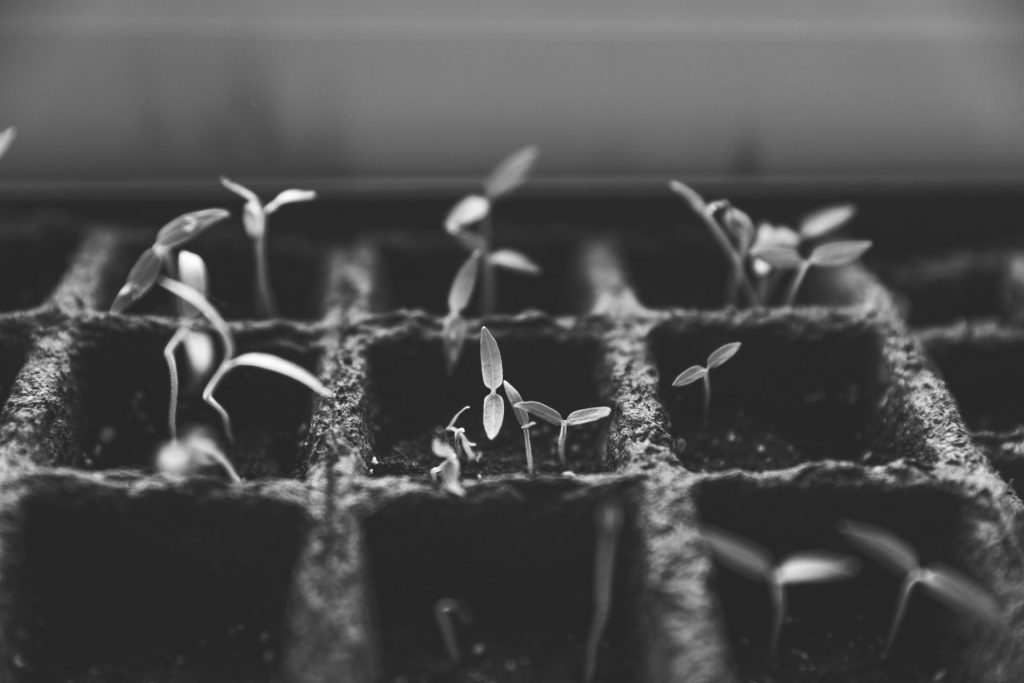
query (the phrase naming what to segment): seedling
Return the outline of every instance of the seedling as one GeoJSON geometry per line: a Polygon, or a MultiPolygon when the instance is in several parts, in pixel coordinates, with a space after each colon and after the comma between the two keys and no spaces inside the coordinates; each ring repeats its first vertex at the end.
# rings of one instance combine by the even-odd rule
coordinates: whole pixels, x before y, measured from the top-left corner
{"type": "Polygon", "coordinates": [[[919,585],[941,603],[964,614],[982,621],[998,623],[1004,620],[999,605],[987,592],[970,579],[951,567],[938,563],[922,566],[917,553],[911,545],[892,532],[877,526],[845,519],[839,526],[840,531],[858,549],[890,571],[902,575],[903,579],[885,646],[883,657],[888,657],[903,620],[914,587],[919,585]]]}
{"type": "Polygon", "coordinates": [[[220,181],[224,187],[245,199],[243,214],[243,222],[247,235],[253,241],[255,270],[254,281],[254,296],[258,314],[267,317],[273,317],[277,315],[278,308],[270,280],[266,244],[266,233],[268,217],[287,204],[310,201],[316,199],[316,191],[291,189],[283,191],[267,204],[263,205],[254,192],[222,175],[220,181]]]}
{"type": "Polygon", "coordinates": [[[689,385],[699,380],[703,380],[704,389],[703,400],[703,423],[706,427],[709,423],[711,393],[710,370],[722,365],[735,356],[741,346],[741,342],[733,342],[720,346],[709,355],[706,366],[695,365],[688,368],[678,375],[673,381],[672,385],[676,387],[689,385]]]}
{"type": "Polygon", "coordinates": [[[614,571],[619,537],[623,524],[623,511],[621,503],[617,501],[606,501],[597,508],[595,516],[595,527],[594,602],[594,609],[587,640],[584,664],[584,683],[591,683],[596,673],[599,644],[608,620],[612,605],[614,571]]]}
{"type": "Polygon", "coordinates": [[[442,335],[447,369],[449,374],[453,372],[460,356],[466,337],[466,322],[462,314],[469,302],[477,279],[482,252],[474,251],[461,266],[456,274],[450,289],[448,299],[448,306],[449,310],[442,323],[442,335]]]}
{"type": "Polygon", "coordinates": [[[535,473],[531,439],[529,429],[537,424],[529,419],[529,413],[525,410],[516,406],[524,401],[516,389],[508,381],[504,381],[505,392],[509,402],[513,407],[513,413],[523,432],[525,452],[528,474],[532,475],[535,473]]]}
{"type": "Polygon", "coordinates": [[[221,468],[234,483],[242,480],[217,442],[207,428],[197,426],[186,430],[180,439],[175,437],[164,443],[157,455],[156,464],[158,471],[171,476],[189,476],[202,473],[213,467],[221,468]]]}
{"type": "Polygon", "coordinates": [[[481,313],[487,316],[496,310],[497,297],[496,268],[503,268],[530,275],[540,274],[540,268],[531,260],[520,252],[508,249],[494,250],[493,227],[491,217],[494,202],[512,192],[525,182],[538,156],[538,148],[531,146],[520,149],[502,161],[491,173],[484,182],[481,194],[471,194],[461,199],[450,211],[445,220],[445,229],[472,253],[478,252],[482,253],[481,282],[481,313]],[[468,229],[477,224],[481,226],[479,232],[473,232],[468,229]]]}
{"type": "Polygon", "coordinates": [[[567,430],[569,426],[578,426],[599,420],[608,417],[612,409],[608,407],[595,407],[578,410],[571,413],[564,419],[556,410],[540,402],[534,401],[522,401],[517,403],[512,407],[521,409],[551,424],[559,426],[558,449],[559,456],[562,467],[566,466],[566,448],[567,430]]]}
{"type": "Polygon", "coordinates": [[[497,390],[502,387],[504,381],[502,359],[496,340],[486,327],[482,327],[480,335],[480,347],[481,369],[483,382],[489,393],[485,396],[483,406],[483,426],[488,439],[492,440],[499,434],[504,418],[504,400],[497,394],[497,390]]]}
{"type": "Polygon", "coordinates": [[[12,126],[0,131],[0,160],[4,157],[12,144],[16,136],[16,129],[12,126]]]}
{"type": "Polygon", "coordinates": [[[467,405],[458,411],[451,419],[445,429],[446,433],[452,434],[452,447],[457,456],[460,445],[468,462],[474,462],[480,459],[480,455],[473,450],[478,445],[468,439],[465,428],[456,426],[456,422],[465,411],[471,408],[467,405]]]}
{"type": "Polygon", "coordinates": [[[755,542],[719,528],[705,525],[701,527],[701,534],[707,542],[715,556],[724,566],[749,579],[766,583],[769,588],[773,614],[770,638],[769,654],[774,657],[777,651],[787,610],[786,591],[787,586],[801,584],[816,584],[851,578],[860,571],[861,563],[855,558],[821,550],[804,551],[791,554],[783,558],[778,564],[774,563],[768,551],[755,542]]]}
{"type": "Polygon", "coordinates": [[[464,625],[470,624],[473,619],[472,613],[461,601],[450,598],[442,598],[435,603],[434,613],[442,638],[444,645],[450,660],[455,664],[460,664],[462,659],[455,624],[456,619],[464,625]]]}
{"type": "Polygon", "coordinates": [[[860,258],[873,244],[869,241],[858,241],[852,240],[828,243],[817,247],[805,259],[795,247],[770,246],[756,249],[751,252],[754,257],[768,263],[771,267],[781,270],[795,270],[783,304],[790,307],[795,303],[799,289],[811,267],[837,267],[851,264],[860,258]]]}
{"type": "Polygon", "coordinates": [[[435,456],[443,459],[442,463],[430,470],[431,478],[440,483],[443,488],[454,495],[461,497],[465,496],[465,490],[461,484],[461,468],[456,449],[442,439],[435,438],[432,443],[432,450],[435,456]]]}

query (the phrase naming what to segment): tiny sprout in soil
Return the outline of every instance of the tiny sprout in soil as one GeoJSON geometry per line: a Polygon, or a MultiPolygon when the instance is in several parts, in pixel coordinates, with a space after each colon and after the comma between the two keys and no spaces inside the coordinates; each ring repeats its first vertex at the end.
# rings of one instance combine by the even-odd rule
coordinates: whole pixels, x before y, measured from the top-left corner
{"type": "Polygon", "coordinates": [[[566,443],[568,427],[582,425],[608,417],[612,410],[608,407],[597,407],[581,409],[573,412],[563,419],[560,413],[543,403],[535,401],[522,401],[512,406],[522,410],[560,428],[558,440],[558,449],[560,461],[563,467],[566,466],[566,443]]]}
{"type": "Polygon", "coordinates": [[[462,660],[455,624],[456,618],[464,625],[470,624],[473,619],[472,613],[462,602],[451,598],[442,598],[435,603],[434,613],[445,649],[452,663],[459,664],[462,660]]]}
{"type": "Polygon", "coordinates": [[[16,129],[12,126],[0,131],[0,159],[2,159],[8,151],[16,136],[16,129]]]}
{"type": "Polygon", "coordinates": [[[460,416],[466,411],[470,409],[468,405],[457,411],[444,430],[451,435],[452,441],[452,447],[457,457],[460,446],[468,462],[474,462],[480,459],[480,455],[473,449],[478,445],[474,442],[470,441],[466,434],[466,429],[463,427],[457,427],[456,424],[460,416]]]}
{"type": "Polygon", "coordinates": [[[448,297],[448,311],[442,323],[442,336],[447,370],[449,374],[453,372],[460,356],[466,337],[466,322],[462,314],[469,302],[477,279],[482,251],[473,251],[457,272],[450,289],[448,297]]]}
{"type": "Polygon", "coordinates": [[[222,175],[221,182],[224,187],[246,200],[243,210],[243,222],[247,235],[253,242],[255,267],[254,294],[257,312],[264,317],[273,317],[277,315],[277,306],[270,280],[266,243],[266,230],[269,216],[286,204],[316,200],[316,192],[309,190],[288,189],[281,192],[266,205],[262,204],[257,195],[247,188],[222,175]]]}
{"type": "Polygon", "coordinates": [[[439,438],[435,438],[432,442],[432,450],[435,456],[442,458],[442,463],[430,470],[431,478],[440,484],[442,488],[454,495],[461,497],[465,495],[465,490],[461,484],[461,468],[456,450],[450,444],[439,438]]]}
{"type": "Polygon", "coordinates": [[[527,463],[527,471],[532,476],[535,472],[531,439],[529,429],[537,424],[529,419],[529,413],[525,410],[516,406],[524,401],[521,396],[514,386],[507,381],[503,381],[506,395],[510,403],[513,407],[513,413],[523,433],[524,439],[525,454],[527,463]]]}
{"type": "Polygon", "coordinates": [[[595,546],[594,581],[594,608],[587,640],[584,667],[584,683],[592,683],[596,674],[599,645],[611,611],[614,571],[619,537],[623,523],[623,511],[621,503],[617,501],[607,501],[597,507],[595,518],[596,541],[595,546]]]}
{"type": "Polygon", "coordinates": [[[480,349],[481,369],[483,382],[489,393],[485,396],[483,406],[483,425],[487,439],[492,440],[499,434],[504,420],[504,400],[497,394],[497,390],[502,387],[504,381],[502,359],[496,340],[486,327],[482,327],[480,335],[480,349]]]}
{"type": "Polygon", "coordinates": [[[503,268],[530,275],[540,274],[540,268],[531,260],[520,252],[508,249],[495,250],[491,215],[493,202],[511,193],[525,182],[538,156],[538,148],[529,146],[515,152],[501,162],[484,181],[482,194],[471,194],[461,199],[450,211],[445,220],[445,230],[460,242],[471,253],[480,252],[482,261],[480,270],[481,284],[481,314],[488,315],[494,313],[497,305],[497,288],[495,268],[503,268]],[[471,227],[480,224],[478,232],[470,231],[471,227]]]}
{"type": "Polygon", "coordinates": [[[901,625],[914,587],[920,585],[939,602],[968,616],[985,622],[998,623],[1004,620],[1001,611],[995,600],[973,581],[953,568],[938,563],[922,566],[917,553],[912,546],[895,534],[883,528],[860,522],[844,520],[839,527],[844,536],[863,553],[892,572],[902,575],[903,579],[885,647],[884,656],[888,657],[901,625]]]}
{"type": "Polygon", "coordinates": [[[201,426],[194,426],[185,430],[181,438],[173,438],[162,445],[157,455],[156,466],[158,471],[171,476],[188,476],[205,474],[213,470],[219,470],[226,474],[232,482],[241,482],[240,477],[208,428],[201,426]]]}
{"type": "Polygon", "coordinates": [[[673,381],[672,385],[676,387],[686,386],[702,379],[704,387],[703,416],[703,424],[707,427],[710,417],[710,405],[711,393],[710,370],[722,365],[735,356],[741,346],[741,342],[732,342],[721,346],[709,355],[706,366],[695,365],[688,368],[678,375],[673,381]]]}
{"type": "Polygon", "coordinates": [[[722,565],[752,580],[765,582],[769,587],[773,613],[769,651],[771,657],[776,654],[787,609],[785,588],[790,585],[822,583],[851,578],[860,572],[861,562],[855,558],[825,551],[816,550],[793,553],[775,564],[767,550],[750,540],[727,531],[710,526],[702,526],[701,533],[722,565]]]}

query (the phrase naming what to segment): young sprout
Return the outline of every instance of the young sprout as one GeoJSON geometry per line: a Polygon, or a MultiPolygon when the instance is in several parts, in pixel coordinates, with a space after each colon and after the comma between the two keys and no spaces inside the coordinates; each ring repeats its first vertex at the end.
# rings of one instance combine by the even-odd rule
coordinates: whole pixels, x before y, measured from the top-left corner
{"type": "Polygon", "coordinates": [[[214,208],[187,213],[177,217],[161,228],[152,247],[144,251],[130,271],[125,283],[116,296],[110,308],[112,313],[121,313],[130,305],[141,298],[156,284],[164,268],[173,277],[176,271],[173,252],[207,231],[211,227],[228,217],[229,213],[225,209],[214,208]]]}
{"type": "Polygon", "coordinates": [[[895,534],[878,526],[844,519],[839,526],[840,531],[855,546],[866,555],[894,573],[902,575],[903,579],[882,657],[888,657],[903,620],[914,587],[919,585],[937,600],[948,607],[979,620],[998,623],[1003,620],[999,605],[990,595],[973,581],[952,568],[936,562],[922,567],[917,552],[907,542],[895,534]]]}
{"type": "Polygon", "coordinates": [[[230,480],[237,483],[242,480],[208,429],[199,425],[186,430],[181,438],[174,438],[164,443],[157,454],[156,463],[158,471],[171,476],[189,476],[202,473],[214,467],[223,470],[230,480]]]}
{"type": "Polygon", "coordinates": [[[434,613],[442,638],[444,645],[450,660],[455,664],[461,663],[461,652],[455,627],[455,619],[466,625],[470,624],[473,619],[472,613],[461,601],[450,598],[441,598],[435,604],[434,613]]]}
{"type": "Polygon", "coordinates": [[[597,507],[595,518],[595,528],[596,534],[595,547],[594,582],[594,609],[587,640],[584,664],[584,683],[591,683],[596,673],[599,646],[611,609],[614,572],[619,536],[623,525],[623,511],[621,503],[617,501],[606,501],[597,507]]]}
{"type": "Polygon", "coordinates": [[[480,459],[480,455],[473,450],[478,445],[468,439],[465,428],[461,427],[456,427],[456,423],[459,418],[465,411],[471,409],[467,404],[454,415],[445,429],[446,432],[452,435],[452,448],[457,455],[460,444],[468,462],[474,462],[480,459]]]}
{"type": "Polygon", "coordinates": [[[266,245],[266,230],[269,216],[286,204],[316,200],[316,191],[291,189],[283,191],[264,206],[254,192],[222,175],[220,181],[224,187],[245,199],[243,214],[243,222],[248,237],[253,241],[255,269],[254,290],[257,312],[264,317],[273,317],[277,315],[277,306],[270,282],[266,245]]]}
{"type": "Polygon", "coordinates": [[[450,211],[445,220],[446,231],[461,242],[469,251],[482,253],[481,284],[481,311],[484,316],[494,312],[497,301],[496,277],[495,268],[503,268],[530,275],[540,274],[540,268],[526,256],[517,251],[506,249],[494,250],[493,229],[491,218],[493,204],[496,200],[509,194],[525,182],[538,156],[538,148],[530,146],[517,151],[505,159],[495,168],[484,182],[482,194],[471,194],[461,199],[450,211]],[[468,229],[475,224],[482,226],[478,234],[468,229]]]}
{"type": "Polygon", "coordinates": [[[483,426],[488,439],[493,440],[499,434],[504,418],[504,400],[496,392],[504,383],[502,359],[496,340],[486,327],[482,327],[480,335],[480,347],[481,369],[483,382],[489,393],[485,396],[483,406],[483,426]]]}
{"type": "Polygon", "coordinates": [[[612,410],[608,407],[595,407],[578,410],[571,413],[564,419],[556,410],[540,402],[534,401],[522,401],[517,403],[513,407],[523,410],[549,423],[560,427],[558,442],[558,450],[560,461],[563,467],[566,465],[566,440],[568,427],[582,425],[608,417],[612,410]]]}
{"type": "Polygon", "coordinates": [[[795,302],[800,287],[811,267],[837,267],[847,265],[856,261],[872,246],[872,242],[851,240],[827,243],[815,248],[805,260],[796,247],[769,246],[756,249],[751,252],[754,257],[769,264],[772,268],[796,271],[792,279],[783,305],[792,306],[795,302]]]}
{"type": "Polygon", "coordinates": [[[528,474],[532,476],[535,472],[531,440],[529,429],[537,424],[529,419],[529,413],[525,410],[516,406],[523,401],[522,397],[516,389],[508,381],[504,381],[503,385],[509,402],[513,407],[513,413],[520,426],[523,433],[528,474]]]}
{"type": "Polygon", "coordinates": [[[709,355],[706,366],[695,365],[688,368],[678,375],[673,381],[672,386],[677,387],[685,386],[702,379],[704,387],[703,404],[703,423],[706,427],[709,423],[711,391],[710,370],[722,365],[733,357],[740,350],[741,342],[733,342],[720,346],[709,355]]]}
{"type": "Polygon", "coordinates": [[[9,149],[16,136],[16,129],[12,126],[0,131],[0,158],[3,158],[9,149]]]}
{"type": "Polygon", "coordinates": [[[466,337],[466,321],[461,315],[469,302],[477,279],[482,252],[474,251],[460,267],[452,283],[448,297],[448,306],[449,310],[442,323],[442,334],[447,370],[449,374],[453,372],[460,356],[466,337]]]}
{"type": "Polygon", "coordinates": [[[860,571],[860,562],[855,558],[821,550],[797,552],[789,555],[776,564],[767,550],[754,542],[730,532],[712,526],[702,525],[701,533],[716,557],[724,566],[749,579],[766,583],[769,588],[773,614],[769,652],[772,657],[776,653],[786,615],[786,587],[799,584],[815,584],[851,578],[860,571]]]}
{"type": "Polygon", "coordinates": [[[461,484],[461,469],[456,450],[441,438],[435,438],[432,443],[432,450],[435,456],[443,459],[442,463],[430,470],[431,477],[442,486],[445,490],[454,495],[461,497],[465,496],[465,490],[461,484]]]}

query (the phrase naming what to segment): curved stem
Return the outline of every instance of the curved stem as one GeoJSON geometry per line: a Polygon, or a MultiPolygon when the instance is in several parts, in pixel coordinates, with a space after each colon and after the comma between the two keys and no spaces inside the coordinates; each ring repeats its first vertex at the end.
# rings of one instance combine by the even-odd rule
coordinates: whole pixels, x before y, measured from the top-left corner
{"type": "Polygon", "coordinates": [[[208,382],[203,392],[203,400],[217,412],[221,419],[226,438],[230,443],[234,443],[234,439],[230,416],[220,403],[215,399],[213,395],[219,383],[230,367],[228,361],[224,361],[220,366],[208,382]]]}
{"type": "Polygon", "coordinates": [[[883,658],[888,658],[893,644],[904,617],[907,605],[913,588],[918,581],[919,575],[919,570],[915,570],[907,574],[901,586],[897,602],[883,654],[883,658]]]}
{"type": "Polygon", "coordinates": [[[174,334],[164,349],[164,356],[169,371],[170,389],[170,395],[168,413],[168,422],[169,432],[172,440],[177,440],[177,406],[179,398],[179,381],[177,365],[175,357],[176,350],[190,331],[184,327],[179,327],[174,334]]]}
{"type": "Polygon", "coordinates": [[[563,467],[567,466],[566,457],[566,450],[567,428],[568,424],[564,419],[561,423],[558,441],[558,449],[560,461],[563,467]]]}
{"type": "Polygon", "coordinates": [[[810,261],[803,261],[796,273],[790,285],[784,305],[790,307],[794,305],[799,289],[809,270],[811,265],[810,261]]]}
{"type": "Polygon", "coordinates": [[[271,287],[265,234],[254,239],[255,280],[254,284],[257,313],[265,317],[276,317],[278,313],[275,298],[271,287]]]}

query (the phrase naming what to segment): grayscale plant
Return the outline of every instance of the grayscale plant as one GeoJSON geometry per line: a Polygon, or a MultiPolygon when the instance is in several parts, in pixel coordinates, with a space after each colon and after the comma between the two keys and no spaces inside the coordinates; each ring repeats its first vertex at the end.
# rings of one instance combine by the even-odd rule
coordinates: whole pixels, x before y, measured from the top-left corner
{"type": "Polygon", "coordinates": [[[709,355],[706,366],[694,365],[686,369],[674,379],[672,385],[678,387],[689,385],[699,380],[703,380],[704,389],[703,398],[703,425],[708,426],[710,418],[710,407],[711,393],[710,370],[722,365],[736,355],[741,346],[741,342],[733,342],[720,346],[709,355]]]}
{"type": "Polygon", "coordinates": [[[12,126],[0,131],[0,159],[2,159],[8,151],[12,144],[16,136],[16,129],[12,126]]]}
{"type": "Polygon", "coordinates": [[[593,611],[586,644],[584,664],[584,683],[592,683],[596,674],[599,645],[610,615],[613,597],[613,584],[618,545],[624,517],[622,505],[619,501],[608,500],[601,503],[595,511],[595,546],[593,611]]]}
{"type": "Polygon", "coordinates": [[[465,490],[461,484],[461,468],[456,450],[450,444],[439,438],[435,438],[432,442],[432,451],[435,456],[442,459],[442,463],[431,469],[430,474],[433,480],[440,484],[442,488],[450,493],[459,497],[465,496],[465,490]]]}
{"type": "Polygon", "coordinates": [[[465,411],[471,408],[467,405],[458,411],[451,419],[445,429],[446,433],[450,434],[452,439],[452,449],[458,454],[460,447],[468,462],[474,462],[480,459],[480,455],[474,450],[477,445],[475,442],[470,441],[466,434],[465,428],[456,426],[458,419],[465,411]]]}
{"type": "Polygon", "coordinates": [[[157,470],[166,475],[187,477],[202,473],[212,467],[217,467],[224,471],[232,482],[241,482],[240,477],[208,428],[201,426],[193,426],[184,430],[182,436],[173,438],[163,444],[157,454],[156,463],[157,470]]]}
{"type": "Polygon", "coordinates": [[[523,433],[524,440],[525,454],[528,474],[533,475],[535,471],[530,430],[536,423],[530,420],[529,413],[525,410],[516,406],[523,401],[522,397],[516,389],[506,380],[503,384],[508,401],[513,407],[513,413],[523,433]]]}
{"type": "Polygon", "coordinates": [[[442,338],[447,371],[451,375],[459,358],[466,339],[467,324],[462,314],[471,298],[477,280],[482,251],[474,251],[460,267],[451,285],[448,297],[448,312],[442,322],[442,338]]]}
{"type": "Polygon", "coordinates": [[[514,408],[524,409],[528,413],[560,428],[558,440],[558,451],[561,465],[566,467],[566,444],[568,427],[582,425],[608,417],[612,410],[608,407],[595,407],[578,410],[570,413],[565,419],[554,409],[540,402],[534,401],[524,401],[514,404],[514,408]]]}
{"type": "Polygon", "coordinates": [[[480,334],[480,348],[481,370],[483,382],[489,393],[485,396],[483,406],[483,425],[486,436],[490,440],[496,438],[503,424],[504,416],[504,399],[496,392],[504,383],[502,358],[496,340],[486,327],[482,327],[480,334]]]}
{"type": "Polygon", "coordinates": [[[472,623],[473,615],[463,602],[452,598],[441,598],[435,604],[434,613],[445,649],[451,662],[457,665],[462,661],[461,652],[455,623],[456,619],[464,625],[472,623]]]}
{"type": "Polygon", "coordinates": [[[795,270],[783,303],[784,307],[794,305],[801,285],[812,267],[837,267],[850,264],[858,260],[872,245],[871,241],[852,240],[827,243],[817,247],[805,258],[801,254],[796,247],[770,246],[758,248],[752,251],[752,256],[768,264],[773,268],[783,271],[795,270]]]}

